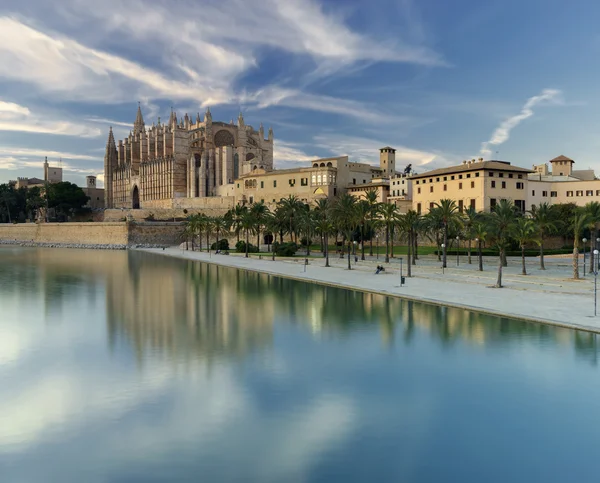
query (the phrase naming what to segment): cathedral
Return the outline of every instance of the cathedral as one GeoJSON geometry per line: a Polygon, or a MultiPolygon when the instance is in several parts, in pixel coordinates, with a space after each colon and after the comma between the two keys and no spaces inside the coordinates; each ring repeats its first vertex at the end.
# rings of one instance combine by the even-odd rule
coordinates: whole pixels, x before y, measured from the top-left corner
{"type": "Polygon", "coordinates": [[[172,208],[174,200],[178,199],[178,206],[184,206],[188,200],[190,206],[195,205],[199,198],[223,196],[230,192],[235,179],[259,169],[267,171],[273,170],[273,132],[270,128],[266,140],[262,123],[258,131],[245,123],[241,112],[236,123],[214,122],[209,108],[201,121],[199,113],[194,122],[187,114],[180,121],[172,111],[168,124],[161,124],[160,120],[150,128],[146,128],[140,106],[132,130],[127,138],[116,142],[111,128],[109,132],[104,161],[105,187],[105,208],[172,208]]]}

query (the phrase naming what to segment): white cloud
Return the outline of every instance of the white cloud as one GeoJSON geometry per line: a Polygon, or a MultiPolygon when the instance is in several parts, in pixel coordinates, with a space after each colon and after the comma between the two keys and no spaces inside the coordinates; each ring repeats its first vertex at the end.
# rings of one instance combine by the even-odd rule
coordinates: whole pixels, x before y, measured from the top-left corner
{"type": "Polygon", "coordinates": [[[294,165],[299,162],[306,163],[317,158],[320,156],[310,154],[301,149],[301,145],[283,141],[276,141],[274,145],[274,157],[275,169],[280,169],[290,167],[298,167],[294,165]]]}
{"type": "Polygon", "coordinates": [[[40,113],[35,117],[29,108],[15,103],[0,100],[0,131],[22,132],[70,136],[95,137],[101,135],[101,130],[96,128],[90,127],[84,124],[78,124],[53,118],[52,116],[45,116],[40,113]]]}
{"type": "Polygon", "coordinates": [[[510,117],[502,122],[498,128],[494,131],[489,141],[482,143],[480,154],[487,157],[491,155],[492,151],[489,146],[497,146],[505,142],[509,139],[511,131],[523,121],[530,117],[534,114],[533,108],[539,104],[548,103],[562,103],[562,91],[555,89],[544,89],[541,94],[529,98],[521,110],[518,114],[510,117]]]}

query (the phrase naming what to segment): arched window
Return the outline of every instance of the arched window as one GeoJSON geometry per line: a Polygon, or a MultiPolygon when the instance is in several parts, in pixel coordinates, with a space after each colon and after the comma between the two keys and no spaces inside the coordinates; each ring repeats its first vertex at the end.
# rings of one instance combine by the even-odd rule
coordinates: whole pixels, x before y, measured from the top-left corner
{"type": "Polygon", "coordinates": [[[313,165],[314,168],[317,168],[318,166],[317,162],[316,164],[315,162],[313,165]]]}
{"type": "Polygon", "coordinates": [[[321,167],[325,167],[325,163],[321,163],[320,166],[321,167]]]}
{"type": "Polygon", "coordinates": [[[234,155],[233,168],[233,175],[234,179],[238,179],[239,177],[239,157],[238,153],[235,153],[234,155]]]}
{"type": "Polygon", "coordinates": [[[330,162],[328,162],[327,165],[327,167],[332,167],[332,163],[330,162]]]}

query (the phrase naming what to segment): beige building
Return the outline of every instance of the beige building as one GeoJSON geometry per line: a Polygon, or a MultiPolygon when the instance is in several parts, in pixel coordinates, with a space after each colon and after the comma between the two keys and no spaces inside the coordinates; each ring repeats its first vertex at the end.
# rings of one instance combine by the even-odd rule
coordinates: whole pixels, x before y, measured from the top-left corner
{"type": "Polygon", "coordinates": [[[86,206],[94,210],[104,208],[104,189],[98,188],[96,184],[97,180],[96,176],[86,176],[86,187],[82,189],[89,198],[89,200],[86,206]]]}
{"type": "Polygon", "coordinates": [[[472,208],[478,211],[490,211],[500,199],[508,199],[513,200],[516,206],[523,212],[529,209],[527,201],[527,175],[533,171],[521,167],[513,166],[508,162],[502,161],[485,161],[481,158],[477,160],[464,161],[460,165],[435,170],[410,177],[412,184],[412,206],[417,212],[426,213],[442,199],[451,199],[456,201],[460,210],[472,208]]]}
{"type": "Polygon", "coordinates": [[[575,161],[562,155],[550,160],[551,169],[545,164],[534,166],[534,173],[528,175],[528,198],[530,206],[537,205],[546,202],[551,204],[572,203],[582,206],[592,201],[600,201],[600,180],[596,178],[594,170],[573,170],[575,161]]]}
{"type": "Polygon", "coordinates": [[[198,115],[195,122],[186,115],[179,121],[173,111],[167,124],[158,123],[147,130],[139,106],[132,132],[127,138],[116,143],[111,129],[109,133],[105,156],[105,204],[107,208],[173,208],[177,199],[177,206],[199,206],[199,200],[220,196],[234,180],[254,170],[262,169],[268,171],[273,170],[273,132],[270,128],[266,140],[263,125],[257,130],[245,124],[242,113],[236,123],[213,122],[211,113],[208,108],[203,119],[198,115]]]}
{"type": "Polygon", "coordinates": [[[44,175],[44,179],[21,177],[17,178],[16,187],[18,189],[22,187],[28,188],[37,187],[44,187],[46,183],[59,183],[63,181],[63,171],[61,167],[50,166],[46,157],[43,165],[44,175]]]}

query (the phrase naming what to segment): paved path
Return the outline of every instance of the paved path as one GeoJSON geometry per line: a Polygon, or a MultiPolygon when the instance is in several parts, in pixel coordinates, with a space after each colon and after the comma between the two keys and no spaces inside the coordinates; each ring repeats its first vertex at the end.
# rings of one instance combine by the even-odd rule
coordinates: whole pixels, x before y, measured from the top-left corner
{"type": "MultiPolygon", "coordinates": [[[[389,264],[385,264],[383,258],[364,261],[352,262],[353,270],[347,270],[347,260],[334,255],[330,260],[332,267],[324,268],[324,258],[309,258],[309,265],[305,267],[303,258],[271,261],[270,255],[262,255],[262,260],[255,256],[247,259],[237,254],[228,256],[188,251],[173,247],[166,249],[142,249],[144,251],[270,274],[305,281],[402,297],[414,300],[446,305],[549,324],[600,332],[600,315],[594,318],[594,276],[579,280],[569,279],[572,275],[571,260],[564,258],[553,259],[548,258],[545,271],[539,270],[539,263],[535,258],[526,265],[530,275],[520,275],[521,269],[520,259],[509,259],[509,267],[504,268],[503,289],[492,288],[497,276],[496,259],[486,260],[483,273],[477,270],[477,259],[473,257],[473,265],[467,265],[465,256],[457,268],[455,259],[448,259],[448,267],[442,275],[441,265],[434,256],[422,257],[413,268],[413,278],[407,278],[404,286],[400,287],[400,259],[392,259],[389,264]],[[374,275],[376,264],[386,266],[385,273],[374,275]]],[[[404,259],[402,274],[406,275],[406,264],[404,259]]]]}

